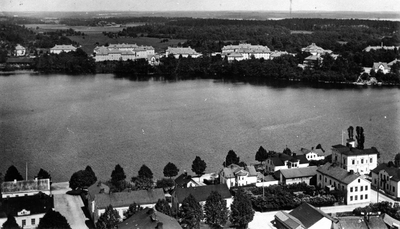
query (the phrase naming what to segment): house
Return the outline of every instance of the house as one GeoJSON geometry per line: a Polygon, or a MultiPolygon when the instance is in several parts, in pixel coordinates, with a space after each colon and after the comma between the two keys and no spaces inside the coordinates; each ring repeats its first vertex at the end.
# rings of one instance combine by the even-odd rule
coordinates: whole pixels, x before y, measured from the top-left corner
{"type": "Polygon", "coordinates": [[[171,217],[160,212],[152,208],[146,208],[136,213],[124,221],[117,225],[117,229],[131,229],[135,228],[146,229],[182,229],[181,225],[178,222],[175,218],[171,217]]]}
{"type": "Polygon", "coordinates": [[[381,217],[377,216],[348,216],[344,217],[339,217],[338,219],[338,223],[334,224],[333,229],[345,229],[349,228],[366,229],[386,229],[387,227],[384,221],[381,217]]]}
{"type": "Polygon", "coordinates": [[[378,50],[382,49],[387,50],[395,50],[395,49],[399,50],[400,48],[400,46],[384,46],[383,43],[379,46],[369,46],[367,47],[362,51],[369,52],[372,50],[378,50]]]}
{"type": "Polygon", "coordinates": [[[116,210],[117,210],[122,220],[124,218],[124,214],[128,209],[131,204],[135,203],[143,207],[152,207],[156,204],[159,199],[165,199],[163,189],[159,188],[161,189],[143,190],[133,191],[113,193],[108,194],[104,193],[95,194],[94,199],[88,203],[88,209],[95,224],[100,216],[100,215],[104,213],[106,208],[110,205],[116,210]]]}
{"type": "Polygon", "coordinates": [[[388,228],[393,229],[399,229],[400,227],[400,221],[395,219],[388,215],[389,214],[384,213],[383,216],[383,220],[388,227],[388,228]]]}
{"type": "Polygon", "coordinates": [[[305,155],[307,160],[309,161],[314,160],[324,160],[327,155],[322,149],[314,149],[314,147],[312,147],[311,150],[305,148],[301,148],[301,149],[294,152],[297,155],[305,155]]]}
{"type": "Polygon", "coordinates": [[[236,60],[240,61],[241,60],[245,60],[253,58],[258,59],[264,58],[265,59],[269,59],[271,51],[270,50],[267,46],[258,45],[254,45],[243,43],[242,44],[236,45],[228,45],[223,47],[221,55],[222,57],[226,56],[228,57],[228,61],[236,60]]]}
{"type": "Polygon", "coordinates": [[[322,211],[307,203],[303,203],[298,207],[294,209],[288,213],[283,211],[279,211],[275,216],[275,221],[277,225],[277,228],[294,229],[330,229],[334,223],[337,223],[337,220],[331,217],[322,211]]]}
{"type": "Polygon", "coordinates": [[[35,179],[33,180],[28,180],[18,181],[16,180],[12,181],[4,182],[1,184],[2,196],[3,199],[10,198],[25,196],[30,196],[35,195],[39,193],[43,193],[49,195],[51,195],[50,184],[50,179],[35,179]]]}
{"type": "Polygon", "coordinates": [[[352,171],[348,172],[348,171],[340,167],[330,163],[326,163],[317,169],[317,185],[321,188],[327,188],[330,190],[334,189],[338,190],[342,190],[346,192],[346,198],[345,200],[346,204],[355,204],[368,203],[370,202],[371,186],[370,182],[365,179],[364,177],[359,174],[352,171]]]}
{"type": "Polygon", "coordinates": [[[135,44],[127,44],[123,43],[121,44],[110,44],[107,46],[96,46],[93,52],[93,56],[96,62],[107,61],[117,61],[121,60],[123,61],[141,59],[146,59],[150,61],[150,63],[156,63],[157,59],[153,46],[139,46],[135,44]]]}
{"type": "Polygon", "coordinates": [[[95,183],[90,186],[87,190],[86,201],[87,199],[88,203],[92,202],[95,198],[95,195],[103,193],[108,194],[110,193],[110,189],[107,185],[100,181],[96,181],[95,183]]]}
{"type": "Polygon", "coordinates": [[[305,155],[297,155],[293,154],[292,156],[285,154],[281,153],[277,153],[277,154],[271,156],[267,159],[265,164],[267,173],[268,172],[275,172],[281,169],[297,168],[302,167],[308,167],[309,165],[309,161],[307,160],[305,155]]]}
{"type": "Polygon", "coordinates": [[[192,58],[197,58],[203,55],[197,52],[189,46],[190,47],[168,47],[168,49],[166,51],[165,56],[173,55],[177,60],[181,55],[184,58],[186,58],[190,56],[192,58]]]}
{"type": "Polygon", "coordinates": [[[275,58],[282,57],[280,56],[290,55],[294,56],[294,54],[289,53],[286,51],[274,51],[270,53],[270,59],[273,60],[275,58]]]}
{"type": "Polygon", "coordinates": [[[386,74],[390,72],[390,66],[389,68],[388,63],[384,62],[374,62],[373,65],[372,69],[376,72],[378,72],[380,69],[382,72],[382,73],[386,74]]]}
{"type": "Polygon", "coordinates": [[[49,196],[45,194],[41,193],[33,195],[25,196],[21,196],[13,198],[3,198],[3,199],[0,205],[0,225],[3,225],[6,220],[7,222],[7,215],[10,214],[14,216],[19,226],[25,229],[25,228],[32,229],[37,227],[41,218],[42,218],[48,210],[54,208],[53,196],[49,196]]]}
{"type": "Polygon", "coordinates": [[[312,44],[304,48],[302,48],[302,52],[307,52],[314,56],[321,56],[326,54],[330,54],[333,52],[330,50],[325,50],[322,48],[318,46],[314,43],[312,43],[312,44]]]}
{"type": "Polygon", "coordinates": [[[209,185],[196,187],[182,188],[177,187],[173,193],[172,196],[172,207],[176,209],[178,209],[184,199],[190,195],[194,196],[197,201],[202,205],[204,205],[208,197],[211,193],[213,191],[215,191],[219,193],[222,197],[222,198],[226,200],[227,206],[229,208],[233,201],[232,196],[226,184],[219,184],[217,185],[209,185]]]}
{"type": "Polygon", "coordinates": [[[279,183],[282,184],[289,184],[300,183],[304,182],[309,186],[313,177],[314,179],[317,173],[316,171],[318,167],[316,166],[311,166],[309,167],[298,168],[286,169],[282,169],[276,172],[277,176],[277,179],[279,176],[279,183]]]}
{"type": "Polygon", "coordinates": [[[20,45],[21,44],[16,44],[18,45],[15,47],[15,52],[16,56],[25,56],[26,54],[26,48],[20,45]]]}
{"type": "Polygon", "coordinates": [[[400,168],[397,167],[391,164],[384,163],[380,164],[376,167],[376,168],[371,171],[372,179],[372,184],[374,187],[378,187],[379,189],[383,189],[386,193],[393,196],[397,198],[400,198],[400,168]]]}
{"type": "Polygon", "coordinates": [[[263,174],[259,173],[258,174],[258,180],[256,184],[257,187],[267,187],[273,185],[277,185],[279,184],[279,180],[274,177],[273,175],[269,175],[265,176],[263,174]]]}
{"type": "Polygon", "coordinates": [[[235,164],[232,164],[227,167],[226,167],[221,170],[219,175],[220,179],[220,183],[225,184],[230,188],[236,186],[242,186],[250,184],[254,184],[257,183],[257,173],[254,166],[252,165],[241,167],[235,164]]]}
{"type": "Polygon", "coordinates": [[[306,57],[303,62],[304,69],[305,68],[311,68],[311,69],[317,66],[320,66],[322,64],[323,58],[317,55],[311,55],[307,57],[306,57]]]}
{"type": "Polygon", "coordinates": [[[185,172],[178,176],[175,180],[175,185],[176,187],[185,188],[193,187],[204,186],[205,184],[201,182],[197,181],[196,181],[191,177],[193,176],[188,175],[186,171],[185,172]]]}
{"type": "Polygon", "coordinates": [[[55,45],[54,47],[50,49],[50,53],[59,54],[62,52],[67,52],[76,51],[77,48],[71,45],[55,45]]]}
{"type": "Polygon", "coordinates": [[[378,153],[379,153],[377,149],[373,147],[368,149],[360,149],[354,148],[355,144],[353,140],[348,140],[349,143],[345,146],[340,144],[332,146],[332,163],[336,163],[342,168],[348,171],[352,170],[357,173],[364,174],[369,174],[371,170],[377,167],[378,153]]]}

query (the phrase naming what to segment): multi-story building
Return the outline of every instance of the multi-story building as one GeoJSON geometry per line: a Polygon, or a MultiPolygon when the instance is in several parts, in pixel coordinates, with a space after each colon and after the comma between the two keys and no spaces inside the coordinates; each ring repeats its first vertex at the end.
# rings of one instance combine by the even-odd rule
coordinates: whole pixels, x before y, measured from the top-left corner
{"type": "Polygon", "coordinates": [[[141,59],[148,59],[155,56],[155,52],[153,46],[139,46],[135,44],[128,44],[122,43],[124,44],[109,44],[109,46],[96,46],[93,52],[93,56],[96,62],[107,61],[117,61],[121,60],[123,61],[141,59]]]}
{"type": "Polygon", "coordinates": [[[327,188],[330,190],[334,189],[346,191],[346,198],[345,200],[346,204],[353,204],[368,203],[370,202],[371,184],[364,177],[359,174],[352,171],[348,172],[348,171],[338,166],[336,166],[330,163],[326,163],[325,165],[321,166],[317,169],[317,185],[321,188],[327,188]]]}
{"type": "Polygon", "coordinates": [[[59,54],[62,52],[67,52],[76,51],[77,48],[71,45],[55,45],[54,47],[50,49],[50,53],[59,54]]]}
{"type": "Polygon", "coordinates": [[[385,163],[379,164],[376,168],[371,171],[372,179],[372,185],[378,188],[383,190],[388,194],[393,196],[397,198],[400,198],[400,168],[397,167],[390,163],[389,164],[385,163]]]}
{"type": "Polygon", "coordinates": [[[190,47],[168,47],[168,49],[166,51],[165,56],[173,55],[177,60],[181,55],[181,57],[186,58],[190,56],[192,58],[197,58],[203,55],[197,52],[189,46],[190,47]]]}
{"type": "Polygon", "coordinates": [[[369,174],[371,170],[377,167],[378,152],[376,148],[373,147],[368,149],[360,149],[354,148],[355,144],[353,140],[346,146],[340,144],[332,146],[332,163],[336,163],[342,168],[348,171],[353,171],[356,173],[365,174],[369,174]]]}
{"type": "Polygon", "coordinates": [[[242,167],[235,164],[232,164],[227,167],[226,167],[221,170],[219,175],[220,179],[220,183],[225,184],[230,188],[236,186],[242,186],[250,184],[254,184],[257,183],[257,173],[253,165],[242,167]]]}
{"type": "Polygon", "coordinates": [[[227,56],[229,61],[230,60],[243,60],[250,59],[253,57],[257,59],[262,59],[260,58],[269,59],[270,57],[270,53],[271,53],[270,49],[266,46],[258,45],[254,45],[243,43],[245,44],[233,45],[228,45],[223,47],[221,57],[227,56]]]}
{"type": "Polygon", "coordinates": [[[268,158],[265,163],[267,173],[268,172],[273,172],[277,171],[281,169],[300,168],[309,166],[309,161],[307,160],[305,155],[294,155],[290,156],[286,154],[280,153],[278,153],[268,158]]]}
{"type": "Polygon", "coordinates": [[[18,180],[13,181],[3,182],[1,185],[2,195],[2,199],[18,197],[25,196],[30,196],[38,194],[40,192],[49,195],[51,194],[50,185],[50,179],[36,179],[32,180],[28,180],[16,181],[18,180]]]}

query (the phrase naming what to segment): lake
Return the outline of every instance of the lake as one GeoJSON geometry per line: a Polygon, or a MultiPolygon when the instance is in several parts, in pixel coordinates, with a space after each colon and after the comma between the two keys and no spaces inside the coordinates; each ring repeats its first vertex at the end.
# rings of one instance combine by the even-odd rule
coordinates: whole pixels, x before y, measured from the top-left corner
{"type": "Polygon", "coordinates": [[[229,83],[210,80],[193,80],[173,82],[157,81],[131,81],[123,79],[116,79],[111,75],[82,76],[17,74],[10,76],[0,76],[0,104],[1,138],[0,171],[4,174],[10,165],[15,165],[24,176],[27,162],[29,178],[33,178],[41,168],[49,171],[55,181],[68,181],[73,172],[91,165],[98,178],[104,180],[109,178],[116,164],[120,164],[124,169],[128,179],[136,175],[141,165],[146,164],[159,179],[162,175],[163,167],[169,162],[175,163],[181,171],[186,170],[191,174],[191,164],[197,154],[207,163],[207,172],[216,172],[220,170],[228,151],[232,149],[247,163],[255,162],[255,154],[259,147],[280,152],[287,146],[293,151],[302,148],[310,148],[320,143],[329,152],[332,145],[341,144],[342,134],[350,126],[363,126],[365,133],[365,148],[375,146],[381,153],[383,161],[392,160],[395,154],[400,152],[400,91],[398,87],[307,86],[297,83],[282,85],[254,85],[242,83],[229,83]]]}

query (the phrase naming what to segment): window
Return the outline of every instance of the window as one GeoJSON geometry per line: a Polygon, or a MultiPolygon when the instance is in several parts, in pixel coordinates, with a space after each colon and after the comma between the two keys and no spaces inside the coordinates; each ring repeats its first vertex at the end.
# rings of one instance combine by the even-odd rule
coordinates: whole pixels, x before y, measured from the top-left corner
{"type": "Polygon", "coordinates": [[[375,185],[377,181],[377,180],[375,178],[374,183],[375,185]]]}
{"type": "Polygon", "coordinates": [[[393,185],[393,192],[395,192],[395,187],[393,185]]]}
{"type": "Polygon", "coordinates": [[[363,200],[363,195],[360,195],[360,200],[363,200]]]}
{"type": "Polygon", "coordinates": [[[22,221],[22,227],[26,226],[26,220],[24,218],[22,221]]]}
{"type": "Polygon", "coordinates": [[[35,218],[32,218],[31,221],[31,225],[35,225],[35,218]]]}
{"type": "Polygon", "coordinates": [[[355,201],[357,201],[357,195],[355,195],[355,201]]]}
{"type": "Polygon", "coordinates": [[[368,199],[368,194],[365,194],[365,199],[368,199]]]}
{"type": "MultiPolygon", "coordinates": [[[[368,190],[368,186],[366,184],[365,189],[366,192],[368,190]]],[[[376,184],[376,179],[375,182],[376,184]]]]}
{"type": "Polygon", "coordinates": [[[364,162],[364,159],[361,159],[361,164],[365,163],[364,162]]]}
{"type": "Polygon", "coordinates": [[[358,179],[358,183],[360,183],[360,179],[358,179]]]}
{"type": "Polygon", "coordinates": [[[321,180],[322,179],[322,175],[319,175],[319,179],[321,180]]]}
{"type": "Polygon", "coordinates": [[[355,192],[359,191],[358,190],[358,187],[355,187],[355,192]]]}
{"type": "Polygon", "coordinates": [[[331,186],[332,183],[330,179],[329,183],[331,186]]]}
{"type": "Polygon", "coordinates": [[[355,160],[353,158],[352,162],[353,166],[355,164],[355,160]]]}
{"type": "Polygon", "coordinates": [[[327,182],[327,178],[325,176],[325,182],[327,182]]]}
{"type": "Polygon", "coordinates": [[[371,159],[370,157],[370,163],[374,162],[373,161],[372,157],[371,159]]]}
{"type": "Polygon", "coordinates": [[[361,186],[360,189],[360,191],[363,191],[363,186],[361,186]]]}
{"type": "Polygon", "coordinates": [[[353,192],[353,187],[351,187],[350,190],[350,192],[353,192]]]}
{"type": "Polygon", "coordinates": [[[353,196],[350,196],[350,201],[353,201],[353,196]]]}

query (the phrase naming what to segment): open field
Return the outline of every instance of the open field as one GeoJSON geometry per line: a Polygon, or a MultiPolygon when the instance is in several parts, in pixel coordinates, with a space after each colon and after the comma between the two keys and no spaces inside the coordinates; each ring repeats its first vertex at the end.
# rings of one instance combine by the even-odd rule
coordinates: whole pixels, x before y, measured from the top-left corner
{"type": "Polygon", "coordinates": [[[162,52],[166,50],[168,46],[175,46],[180,43],[187,41],[183,39],[168,39],[168,42],[161,43],[162,39],[158,38],[141,37],[131,38],[133,37],[128,37],[110,38],[101,34],[88,34],[84,36],[69,36],[70,39],[79,43],[82,47],[82,48],[86,53],[91,54],[96,45],[96,41],[101,45],[108,43],[135,43],[138,45],[143,45],[150,46],[154,47],[156,52],[162,52]]]}

